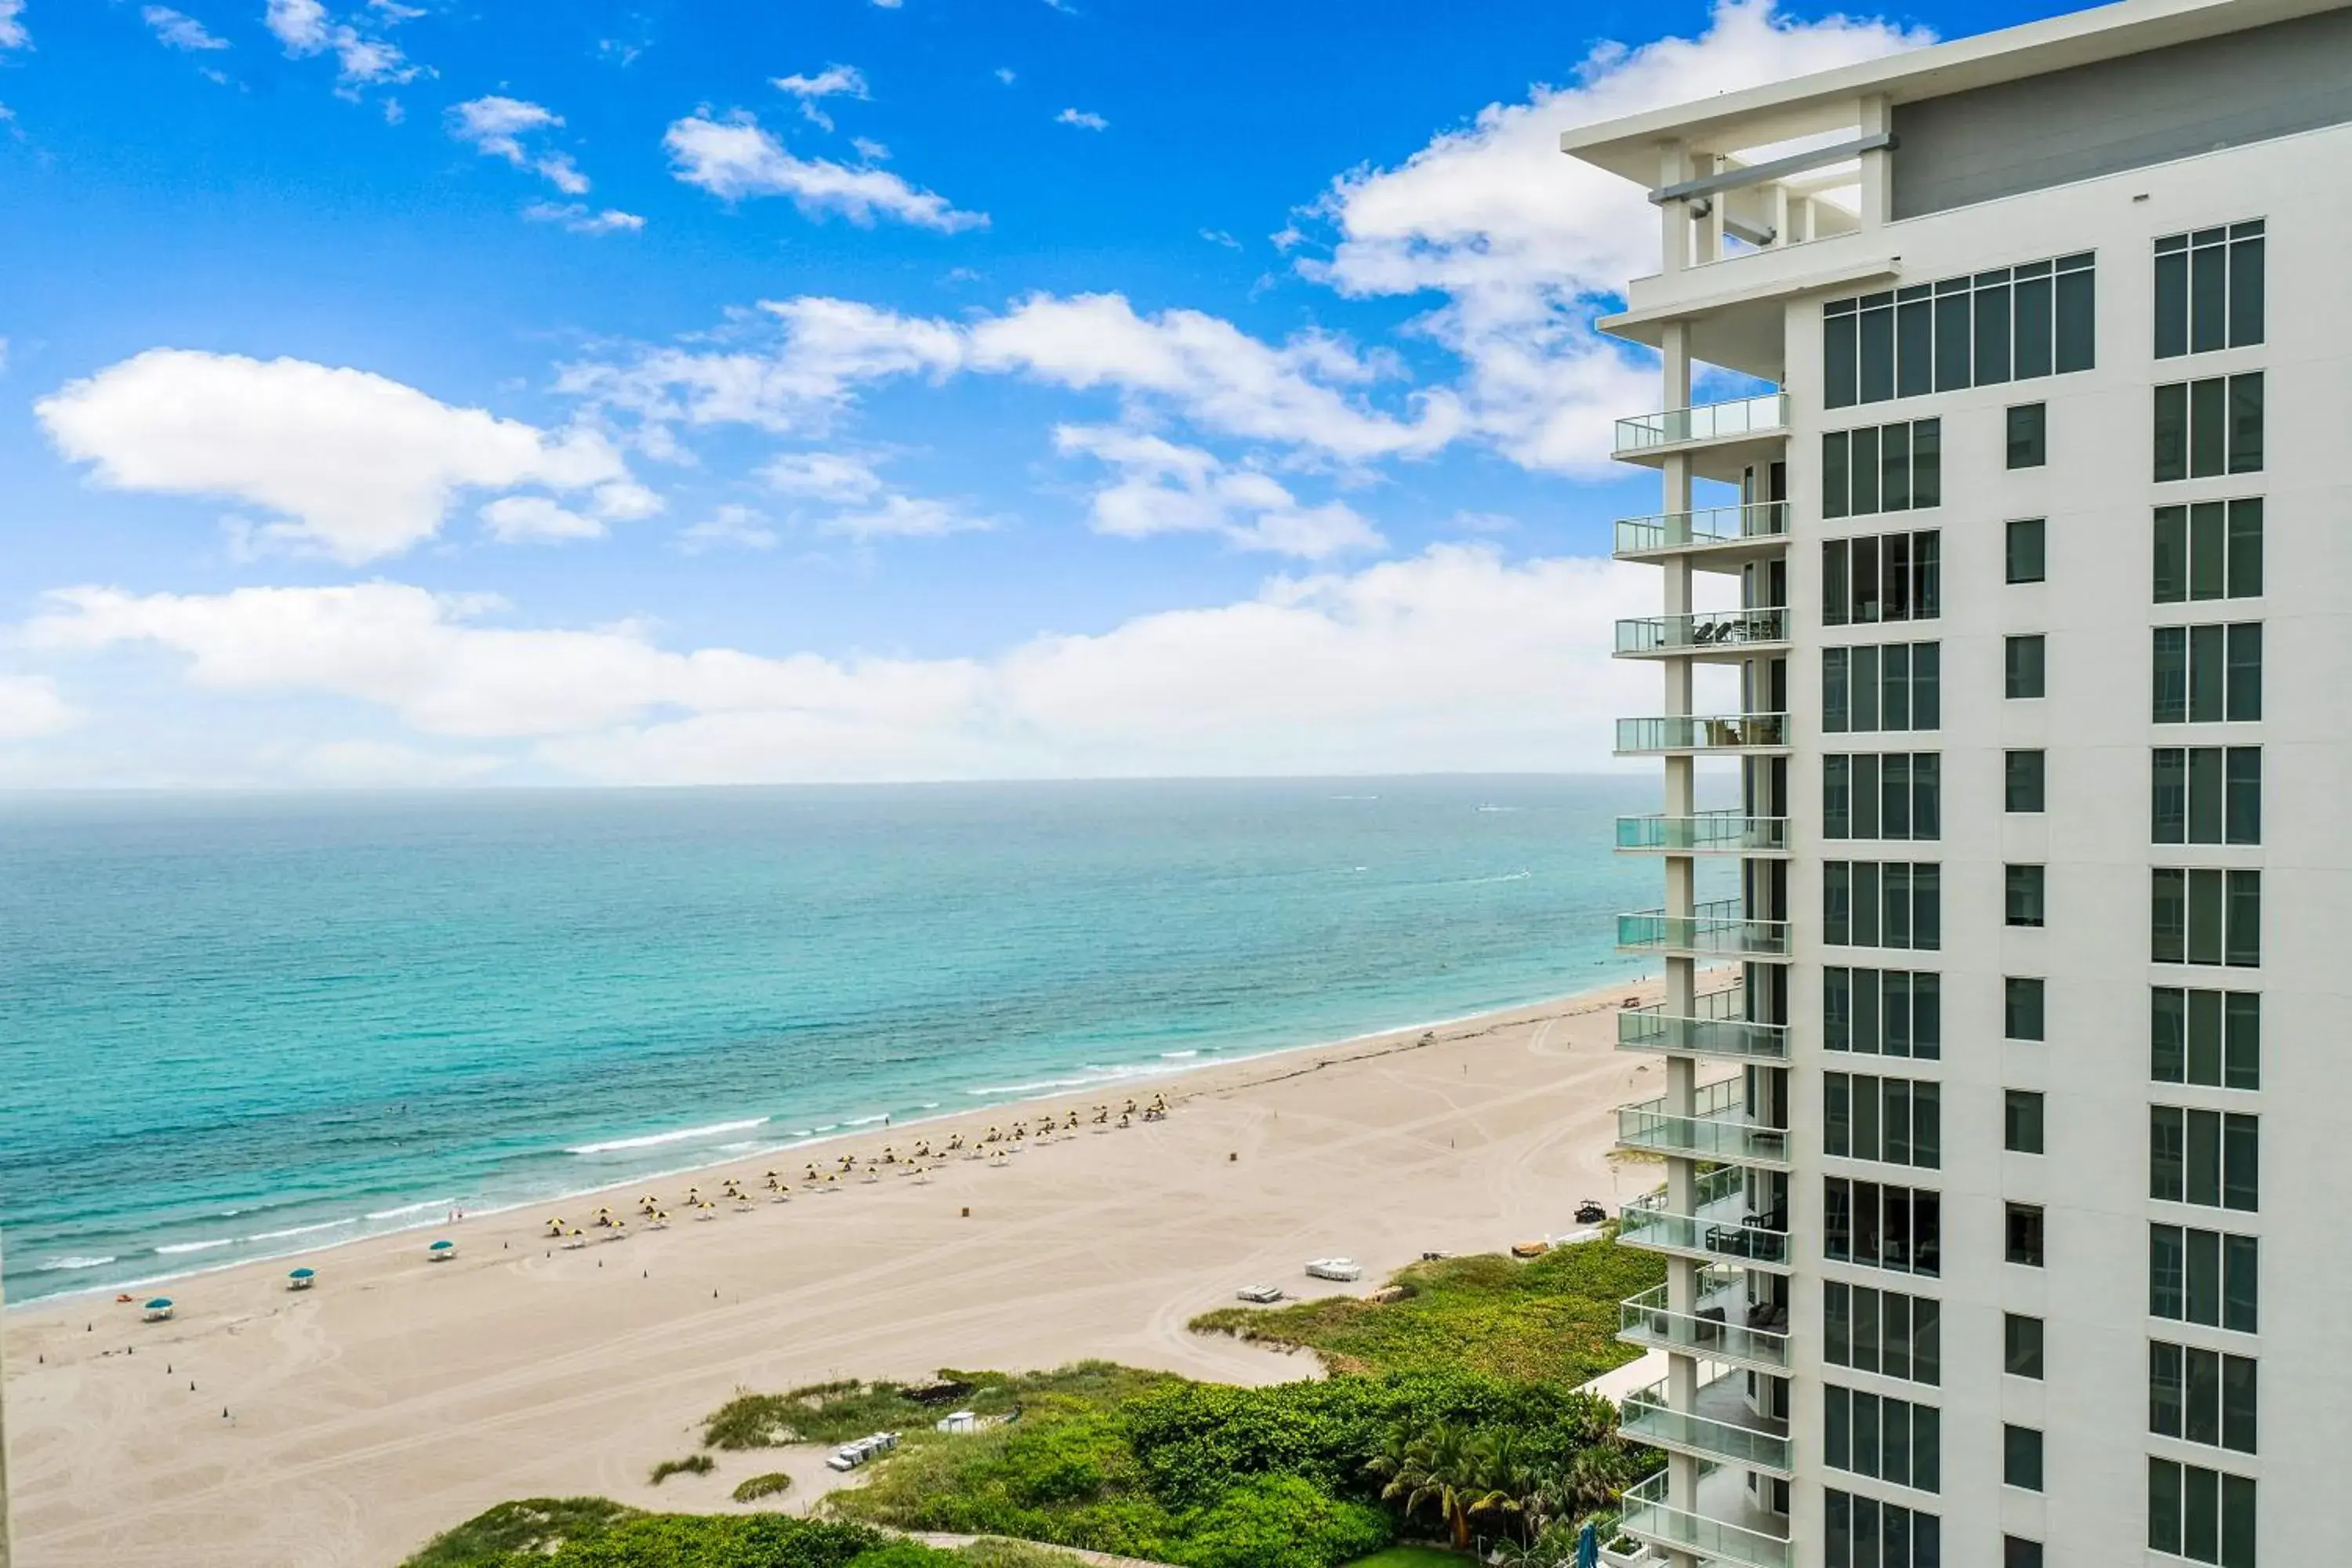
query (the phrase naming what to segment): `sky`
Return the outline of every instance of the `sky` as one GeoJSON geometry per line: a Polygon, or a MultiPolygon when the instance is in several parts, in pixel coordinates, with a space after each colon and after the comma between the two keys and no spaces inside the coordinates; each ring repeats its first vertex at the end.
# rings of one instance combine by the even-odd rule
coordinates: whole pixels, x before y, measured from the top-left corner
{"type": "Polygon", "coordinates": [[[1592,331],[1625,279],[1656,269],[1656,221],[1641,191],[1559,155],[1559,129],[2054,14],[2014,0],[1849,16],[1765,3],[1151,5],[1109,0],[0,0],[0,788],[723,784],[992,778],[1590,770],[1608,766],[1609,718],[1656,707],[1655,674],[1609,660],[1609,619],[1655,607],[1656,574],[1608,561],[1611,519],[1655,510],[1655,478],[1608,462],[1608,421],[1655,403],[1654,364],[1592,331]]]}

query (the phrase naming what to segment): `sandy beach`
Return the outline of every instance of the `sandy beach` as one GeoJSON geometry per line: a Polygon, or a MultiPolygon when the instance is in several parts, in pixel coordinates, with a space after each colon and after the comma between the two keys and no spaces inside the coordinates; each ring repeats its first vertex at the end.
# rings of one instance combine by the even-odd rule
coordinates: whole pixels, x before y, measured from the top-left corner
{"type": "MultiPolygon", "coordinates": [[[[1308,1257],[1348,1254],[1366,1265],[1365,1290],[1424,1250],[1480,1251],[1570,1229],[1580,1197],[1613,1202],[1654,1184],[1645,1166],[1612,1170],[1612,1109],[1657,1080],[1653,1059],[1616,1051],[1612,1012],[1644,985],[1622,984],[1573,999],[1167,1077],[1134,1091],[1168,1097],[1169,1119],[1033,1146],[1000,1164],[953,1158],[926,1184],[896,1174],[816,1197],[781,1155],[713,1167],[689,1179],[713,1194],[721,1178],[782,1170],[795,1196],[696,1223],[682,1211],[688,1177],[655,1183],[674,1224],[569,1251],[546,1239],[539,1211],[470,1218],[447,1231],[373,1238],[310,1256],[320,1287],[289,1294],[282,1259],[175,1281],[176,1320],[144,1325],[136,1308],[87,1296],[10,1313],[7,1396],[19,1567],[381,1568],[492,1502],[522,1496],[600,1494],[643,1506],[719,1510],[744,1476],[777,1467],[773,1456],[723,1456],[716,1473],[647,1485],[651,1466],[694,1451],[701,1419],[738,1388],[773,1390],[837,1376],[919,1378],[943,1365],[1027,1369],[1094,1356],[1249,1384],[1313,1374],[1310,1363],[1186,1331],[1186,1321],[1253,1281],[1314,1295],[1300,1268],[1308,1257]],[[455,1261],[427,1262],[425,1241],[446,1234],[460,1244],[455,1261]]],[[[835,1141],[831,1152],[869,1154],[1087,1106],[1076,1096],[835,1141]]],[[[599,1203],[635,1215],[618,1194],[558,1209],[583,1226],[599,1203]]]]}

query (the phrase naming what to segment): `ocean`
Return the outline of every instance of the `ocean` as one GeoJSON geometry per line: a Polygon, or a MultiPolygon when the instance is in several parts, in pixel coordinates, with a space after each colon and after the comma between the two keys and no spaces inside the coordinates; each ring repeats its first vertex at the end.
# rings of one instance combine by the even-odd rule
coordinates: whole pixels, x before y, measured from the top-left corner
{"type": "Polygon", "coordinates": [[[9,1301],[153,1279],[631,1179],[845,1130],[1051,1093],[1106,1095],[1178,1068],[1537,1000],[1642,972],[1612,946],[1613,912],[1656,902],[1655,862],[1610,853],[1612,816],[1655,806],[1654,778],[1520,777],[220,796],[19,797],[0,802],[0,1212],[9,1301]]]}

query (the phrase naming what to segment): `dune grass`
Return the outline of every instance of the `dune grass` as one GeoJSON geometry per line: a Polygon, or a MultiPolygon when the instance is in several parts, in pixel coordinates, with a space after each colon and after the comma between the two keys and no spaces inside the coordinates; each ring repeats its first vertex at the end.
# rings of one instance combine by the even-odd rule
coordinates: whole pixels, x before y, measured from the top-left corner
{"type": "Polygon", "coordinates": [[[739,1484],[731,1493],[732,1500],[740,1503],[748,1503],[784,1494],[792,1489],[793,1482],[790,1475],[781,1472],[772,1472],[751,1478],[739,1484]]]}
{"type": "Polygon", "coordinates": [[[1329,1373],[1471,1372],[1510,1383],[1580,1383],[1635,1358],[1639,1350],[1616,1341],[1622,1300],[1655,1286],[1665,1277],[1663,1260],[1606,1240],[1559,1247],[1526,1263],[1496,1254],[1448,1258],[1409,1266],[1391,1281],[1406,1292],[1401,1299],[1377,1303],[1355,1297],[1335,1297],[1271,1309],[1235,1307],[1208,1312],[1190,1323],[1196,1331],[1229,1333],[1253,1343],[1315,1352],[1329,1373]]]}
{"type": "Polygon", "coordinates": [[[680,1474],[704,1475],[715,1468],[715,1462],[709,1456],[698,1453],[680,1459],[662,1461],[654,1467],[649,1477],[650,1484],[658,1486],[670,1476],[680,1474]]]}

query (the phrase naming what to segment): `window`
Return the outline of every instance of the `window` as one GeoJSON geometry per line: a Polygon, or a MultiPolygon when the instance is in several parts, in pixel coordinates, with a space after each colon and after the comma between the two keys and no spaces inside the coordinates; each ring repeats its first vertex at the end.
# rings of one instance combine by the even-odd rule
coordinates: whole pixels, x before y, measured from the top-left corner
{"type": "Polygon", "coordinates": [[[2044,695],[2045,637],[2039,634],[2004,637],[2005,679],[2005,697],[2011,699],[2039,699],[2044,695]]]}
{"type": "Polygon", "coordinates": [[[1940,644],[1927,642],[1879,644],[1822,649],[1822,728],[1828,733],[1932,731],[1940,728],[1940,644]]]}
{"type": "Polygon", "coordinates": [[[1829,1468],[1929,1492],[1939,1490],[1940,1452],[1939,1413],[1935,1407],[1829,1384],[1823,1387],[1825,1428],[1824,1464],[1829,1468]]]}
{"type": "Polygon", "coordinates": [[[1826,541],[1823,545],[1823,622],[1824,626],[1860,625],[1937,618],[1940,614],[1940,531],[1930,530],[1826,541]]]}
{"type": "Polygon", "coordinates": [[[2045,924],[2046,889],[2046,868],[2039,865],[2009,865],[2004,868],[2005,923],[2012,927],[2040,928],[2045,924]]]}
{"type": "Polygon", "coordinates": [[[2263,501],[2258,498],[2156,508],[2154,535],[2154,599],[2158,604],[2258,596],[2263,593],[2263,501]]]}
{"type": "Polygon", "coordinates": [[[1829,944],[1933,951],[1940,946],[1940,866],[1929,863],[1828,861],[1823,866],[1823,942],[1829,944]]]}
{"type": "Polygon", "coordinates": [[[2042,978],[2010,976],[2004,979],[2004,1038],[2036,1041],[2044,1039],[2044,1005],[2045,982],[2042,978]]]}
{"type": "Polygon", "coordinates": [[[2005,1424],[2003,1429],[2003,1477],[2005,1485],[2032,1491],[2042,1490],[2042,1460],[2043,1433],[2037,1429],[2005,1424]]]}
{"type": "Polygon", "coordinates": [[[2002,1568],[2044,1568],[2043,1547],[2042,1542],[2014,1536],[2003,1535],[2002,1568]]]}
{"type": "Polygon", "coordinates": [[[1824,1047],[1830,1051],[1931,1060],[1940,1056],[1940,978],[1938,974],[1832,966],[1823,969],[1824,1047]]]}
{"type": "Polygon", "coordinates": [[[1855,838],[1934,840],[1940,837],[1940,756],[1935,753],[1830,755],[1823,758],[1823,837],[1834,839],[1855,838]]]}
{"type": "Polygon", "coordinates": [[[2150,1316],[2251,1334],[2259,1331],[2259,1238],[2179,1226],[2151,1224],[2149,1230],[2150,1316]]]}
{"type": "Polygon", "coordinates": [[[1933,418],[1823,434],[1822,517],[1831,519],[1936,507],[1940,504],[1940,420],[1933,418]]]}
{"type": "Polygon", "coordinates": [[[2149,1346],[2149,1431],[2154,1435],[2252,1454],[2256,1452],[2256,1362],[2252,1358],[2153,1341],[2149,1346]]]}
{"type": "Polygon", "coordinates": [[[2037,814],[2045,811],[2045,784],[2046,752],[2037,750],[2011,750],[2004,754],[2004,811],[2016,814],[2037,814]]]}
{"type": "Polygon", "coordinates": [[[1828,1259],[1933,1278],[1940,1273],[1940,1194],[1933,1191],[1825,1176],[1824,1255],[1828,1259]]]}
{"type": "Polygon", "coordinates": [[[2043,1232],[2044,1212],[2041,1206],[2010,1203],[2005,1205],[2006,1262],[2037,1268],[2042,1267],[2044,1260],[2043,1232]]]}
{"type": "Polygon", "coordinates": [[[2263,625],[2259,622],[2154,628],[2153,637],[2153,721],[2158,723],[2257,721],[2262,718],[2263,625]]]}
{"type": "Polygon", "coordinates": [[[1824,1152],[1827,1155],[1934,1169],[1940,1163],[1940,1087],[1937,1082],[1834,1072],[1824,1075],[1824,1152]]]}
{"type": "Polygon", "coordinates": [[[2047,459],[2046,437],[2046,405],[2040,403],[2010,406],[2006,412],[2006,447],[2007,468],[2012,470],[2044,466],[2047,459]]]}
{"type": "Polygon", "coordinates": [[[1831,1281],[1823,1282],[1823,1359],[1829,1363],[1931,1385],[1940,1382],[1940,1304],[1936,1300],[1831,1281]]]}
{"type": "Polygon", "coordinates": [[[2259,747],[2156,748],[2152,755],[2152,840],[2162,845],[2181,843],[2260,845],[2262,752],[2259,747]]]}
{"type": "Polygon", "coordinates": [[[2037,1091],[2009,1089],[2005,1091],[2004,1120],[2004,1147],[2005,1151],[2037,1155],[2044,1152],[2044,1095],[2037,1091]]]}
{"type": "Polygon", "coordinates": [[[2262,343],[2264,340],[2264,223],[2260,219],[2156,239],[2154,351],[2158,359],[2262,343]]]}
{"type": "Polygon", "coordinates": [[[2254,870],[2158,868],[2152,871],[2151,924],[2153,963],[2256,967],[2261,962],[2261,872],[2254,870]]]}
{"type": "Polygon", "coordinates": [[[2249,1212],[2259,1211],[2259,1117],[2251,1114],[2159,1106],[2150,1108],[2150,1197],[2157,1200],[2249,1212]]]}
{"type": "Polygon", "coordinates": [[[2005,525],[2005,561],[2006,583],[2012,584],[2042,583],[2045,577],[2045,519],[2010,520],[2005,525]]]}
{"type": "Polygon", "coordinates": [[[2157,1081],[2241,1089],[2260,1089],[2260,994],[2157,986],[2152,992],[2151,1078],[2157,1081]]]}
{"type": "Polygon", "coordinates": [[[1832,408],[2092,369],[2095,345],[2095,254],[2087,252],[1828,302],[1823,308],[1824,400],[1832,408]]]}
{"type": "Polygon", "coordinates": [[[2263,468],[2263,375],[2260,372],[2159,385],[2154,389],[2154,479],[2158,482],[2257,471],[2263,468]]]}
{"type": "Polygon", "coordinates": [[[2010,1313],[2004,1315],[2004,1371],[2007,1374],[2039,1380],[2044,1378],[2044,1320],[2035,1317],[2010,1313]]]}
{"type": "Polygon", "coordinates": [[[2256,1568],[2256,1483],[2253,1479],[2153,1458],[2149,1459],[2148,1545],[2152,1551],[2223,1568],[2256,1568]]]}
{"type": "Polygon", "coordinates": [[[1939,1519],[1934,1515],[1878,1500],[1825,1488],[1823,1568],[1942,1568],[1939,1519]]]}

